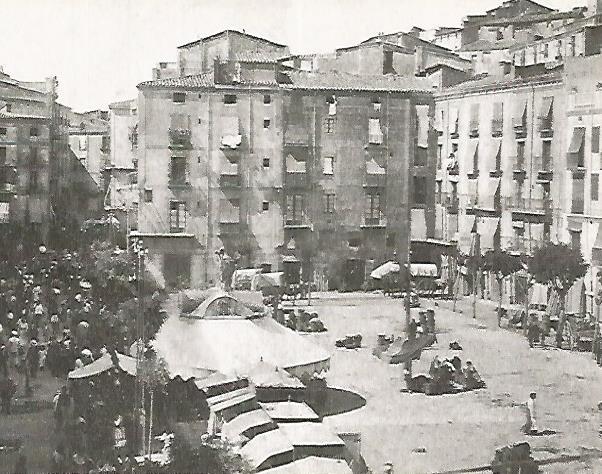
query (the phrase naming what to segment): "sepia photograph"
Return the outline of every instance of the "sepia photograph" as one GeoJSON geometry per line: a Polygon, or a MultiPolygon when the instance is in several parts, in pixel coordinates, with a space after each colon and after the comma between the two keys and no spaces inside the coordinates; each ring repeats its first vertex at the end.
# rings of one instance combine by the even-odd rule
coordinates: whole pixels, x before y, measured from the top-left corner
{"type": "Polygon", "coordinates": [[[0,474],[461,474],[602,473],[602,148],[602,0],[0,0],[0,302],[0,474]]]}

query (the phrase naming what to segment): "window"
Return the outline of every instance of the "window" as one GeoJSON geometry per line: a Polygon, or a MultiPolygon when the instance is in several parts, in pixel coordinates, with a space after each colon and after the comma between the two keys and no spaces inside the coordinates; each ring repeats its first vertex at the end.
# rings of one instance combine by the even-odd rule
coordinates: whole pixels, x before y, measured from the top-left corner
{"type": "Polygon", "coordinates": [[[290,194],[286,196],[286,223],[289,225],[298,225],[302,224],[304,216],[305,211],[304,206],[304,196],[301,194],[290,194]]]}
{"type": "Polygon", "coordinates": [[[396,233],[392,232],[393,233],[389,233],[386,238],[386,244],[387,248],[394,248],[396,244],[396,233]]]}
{"type": "Polygon", "coordinates": [[[377,118],[369,118],[369,143],[374,144],[382,144],[383,140],[383,135],[380,124],[380,120],[377,118]]]}
{"type": "Polygon", "coordinates": [[[517,142],[517,150],[516,167],[515,169],[519,170],[523,170],[524,168],[524,159],[525,143],[523,142],[517,142]]]}
{"type": "Polygon", "coordinates": [[[413,203],[415,204],[422,205],[426,204],[427,179],[426,177],[414,176],[413,181],[413,203]]]}
{"type": "Polygon", "coordinates": [[[101,151],[106,152],[110,151],[110,136],[102,136],[101,141],[101,151]]]}
{"type": "Polygon", "coordinates": [[[144,201],[148,203],[151,203],[153,200],[153,193],[151,189],[145,189],[144,192],[144,201]]]}
{"type": "Polygon", "coordinates": [[[496,33],[496,39],[499,41],[504,39],[503,32],[502,30],[497,30],[496,33]]]}
{"type": "Polygon", "coordinates": [[[334,213],[335,209],[335,194],[333,193],[326,193],[324,197],[324,212],[327,213],[334,213]]]}
{"type": "Polygon", "coordinates": [[[381,103],[379,98],[373,98],[372,101],[373,110],[375,113],[379,113],[381,110],[381,103]]]}
{"type": "Polygon", "coordinates": [[[384,51],[383,56],[383,74],[386,74],[395,73],[395,71],[393,65],[393,51],[384,51]]]}
{"type": "Polygon", "coordinates": [[[269,168],[270,166],[270,158],[264,157],[263,159],[263,163],[262,163],[264,168],[269,168]]]}
{"type": "Polygon", "coordinates": [[[28,188],[29,192],[36,192],[39,187],[39,171],[38,166],[39,162],[38,159],[38,152],[37,148],[31,148],[28,160],[29,173],[29,177],[28,188]]]}
{"type": "Polygon", "coordinates": [[[550,171],[552,169],[551,166],[552,157],[551,156],[551,141],[543,141],[542,144],[542,170],[546,171],[550,171]]]}
{"type": "Polygon", "coordinates": [[[442,181],[436,181],[436,203],[438,204],[442,204],[442,181]]]}
{"type": "Polygon", "coordinates": [[[325,122],[325,133],[329,134],[334,133],[335,129],[335,125],[336,119],[333,117],[326,117],[325,122]]]}
{"type": "Polygon", "coordinates": [[[262,204],[262,210],[264,211],[268,211],[269,209],[269,202],[267,201],[263,201],[262,204]]]}
{"type": "Polygon", "coordinates": [[[332,176],[334,173],[334,157],[332,156],[327,156],[323,158],[323,174],[326,175],[332,176]]]}
{"type": "Polygon", "coordinates": [[[185,157],[181,157],[171,157],[170,168],[170,174],[169,176],[171,185],[183,185],[187,183],[187,161],[185,157]]]}
{"type": "Polygon", "coordinates": [[[591,148],[591,152],[594,153],[599,153],[600,139],[600,128],[601,127],[597,126],[592,128],[591,148]]]}
{"type": "Polygon", "coordinates": [[[442,156],[443,144],[438,144],[437,153],[437,169],[441,169],[442,167],[442,156]]]}
{"type": "Polygon", "coordinates": [[[544,58],[546,58],[547,59],[549,55],[549,44],[546,43],[544,46],[544,50],[543,55],[544,53],[544,58]]]}
{"type": "Polygon", "coordinates": [[[597,174],[592,174],[591,177],[591,183],[590,196],[592,201],[598,201],[599,199],[599,175],[597,174]]]}
{"type": "Polygon", "coordinates": [[[175,103],[185,103],[186,95],[186,93],[180,92],[174,92],[172,97],[172,101],[175,103]]]}
{"type": "Polygon", "coordinates": [[[7,134],[7,129],[3,127],[0,127],[0,136],[6,136],[7,134]]]}
{"type": "Polygon", "coordinates": [[[38,137],[39,135],[39,131],[37,127],[31,127],[30,130],[30,137],[38,137]]]}
{"type": "Polygon", "coordinates": [[[381,197],[380,193],[369,193],[365,195],[365,204],[364,213],[365,221],[366,225],[380,224],[381,215],[382,215],[381,201],[381,197]]]}
{"type": "Polygon", "coordinates": [[[237,96],[233,94],[227,94],[225,95],[224,96],[224,104],[229,104],[227,105],[236,104],[237,102],[237,96]]]}
{"type": "Polygon", "coordinates": [[[6,104],[5,107],[6,112],[10,113],[12,110],[12,104],[6,104]]]}
{"type": "Polygon", "coordinates": [[[569,56],[575,56],[576,52],[576,36],[571,36],[569,46],[569,56]]]}
{"type": "Polygon", "coordinates": [[[581,232],[569,230],[571,239],[571,244],[572,248],[576,250],[580,250],[581,244],[580,240],[581,234],[581,232]]]}
{"type": "Polygon", "coordinates": [[[267,94],[266,93],[263,97],[263,103],[267,105],[271,104],[271,95],[267,94]]]}
{"type": "Polygon", "coordinates": [[[264,119],[263,122],[263,128],[265,129],[269,129],[271,121],[269,120],[271,119],[264,119]]]}
{"type": "Polygon", "coordinates": [[[186,203],[181,201],[170,201],[170,214],[169,218],[170,224],[170,231],[173,233],[183,232],[185,228],[186,224],[187,212],[186,203]]]}

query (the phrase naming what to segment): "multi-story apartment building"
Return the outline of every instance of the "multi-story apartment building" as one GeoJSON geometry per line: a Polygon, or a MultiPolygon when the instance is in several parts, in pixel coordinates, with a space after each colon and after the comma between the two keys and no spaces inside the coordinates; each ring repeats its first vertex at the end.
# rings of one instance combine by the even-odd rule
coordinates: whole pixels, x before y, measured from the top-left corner
{"type": "Polygon", "coordinates": [[[87,213],[96,211],[97,196],[88,173],[69,150],[68,132],[70,109],[57,102],[57,78],[49,78],[41,82],[27,82],[19,81],[0,71],[0,220],[5,228],[6,241],[5,250],[10,253],[11,231],[16,241],[32,244],[52,238],[49,232],[53,226],[81,221],[87,213]]]}
{"type": "Polygon", "coordinates": [[[341,262],[347,262],[350,280],[364,281],[365,261],[407,256],[410,216],[418,237],[434,237],[434,195],[432,188],[436,139],[430,125],[435,106],[428,85],[416,78],[372,76],[366,77],[341,73],[309,73],[281,66],[274,58],[288,52],[286,47],[238,33],[226,32],[192,44],[199,50],[198,57],[186,52],[181,70],[187,71],[193,65],[206,72],[139,84],[138,181],[140,192],[138,235],[143,236],[156,266],[161,268],[168,284],[183,277],[195,285],[210,284],[218,279],[217,251],[222,248],[230,255],[240,255],[242,267],[269,264],[274,270],[281,267],[282,257],[292,251],[302,260],[305,274],[326,273],[341,262]],[[226,51],[233,37],[238,45],[248,42],[251,52],[240,49],[230,56],[216,51],[226,51]],[[257,50],[258,45],[267,44],[266,54],[257,50]],[[235,59],[217,60],[222,55],[235,59]]]}
{"type": "Polygon", "coordinates": [[[562,172],[566,119],[564,115],[566,98],[560,74],[524,78],[508,76],[504,78],[494,77],[470,81],[448,89],[437,95],[436,126],[440,134],[438,155],[437,186],[437,231],[440,237],[449,240],[457,240],[461,250],[469,252],[472,235],[478,233],[481,237],[481,251],[502,247],[526,252],[542,241],[561,238],[563,198],[562,190],[566,184],[566,175],[562,172]]]}
{"type": "Polygon", "coordinates": [[[70,115],[69,138],[69,145],[72,151],[88,172],[98,187],[99,191],[104,190],[104,184],[103,171],[109,161],[110,147],[110,139],[108,113],[107,111],[89,111],[91,112],[79,113],[74,112],[70,115]]]}
{"type": "Polygon", "coordinates": [[[137,230],[137,220],[139,196],[137,182],[138,119],[137,100],[132,99],[113,103],[109,105],[110,115],[110,134],[111,142],[110,159],[104,169],[105,193],[104,205],[106,210],[116,215],[120,222],[120,227],[126,234],[131,230],[137,230]]]}

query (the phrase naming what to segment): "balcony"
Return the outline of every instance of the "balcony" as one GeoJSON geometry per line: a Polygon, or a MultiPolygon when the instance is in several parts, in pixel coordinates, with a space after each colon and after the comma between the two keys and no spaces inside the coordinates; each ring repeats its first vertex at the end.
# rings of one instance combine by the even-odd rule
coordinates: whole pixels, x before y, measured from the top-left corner
{"type": "Polygon", "coordinates": [[[492,178],[501,178],[503,174],[502,170],[500,169],[494,169],[496,170],[492,170],[489,172],[489,176],[492,178]]]}
{"type": "Polygon", "coordinates": [[[553,178],[553,172],[552,170],[542,169],[543,170],[538,170],[537,175],[537,181],[545,183],[551,181],[553,178]]]}
{"type": "Polygon", "coordinates": [[[491,136],[494,138],[498,138],[503,136],[503,120],[499,120],[495,119],[491,121],[491,136]]]}
{"type": "Polygon", "coordinates": [[[477,169],[475,170],[473,170],[467,174],[467,178],[472,180],[473,179],[477,179],[479,176],[479,170],[477,169]]]}
{"type": "Polygon", "coordinates": [[[469,138],[478,138],[479,136],[479,131],[478,127],[476,128],[472,128],[472,126],[469,132],[469,138]]]}
{"type": "Polygon", "coordinates": [[[526,122],[524,121],[519,121],[514,124],[514,127],[515,139],[519,140],[523,140],[526,138],[527,134],[527,129],[526,122]]]}
{"type": "Polygon", "coordinates": [[[302,188],[307,186],[307,173],[297,172],[287,172],[285,178],[285,186],[289,188],[302,188]]]}
{"type": "Polygon", "coordinates": [[[284,225],[285,229],[305,229],[311,227],[311,223],[308,217],[304,214],[298,215],[300,214],[295,214],[291,216],[285,216],[284,225]]]}
{"type": "Polygon", "coordinates": [[[459,199],[457,194],[451,194],[442,196],[442,201],[445,206],[448,213],[453,215],[458,214],[459,210],[459,199]]]}
{"type": "Polygon", "coordinates": [[[221,174],[219,180],[221,188],[232,188],[237,189],[241,187],[241,178],[239,175],[225,174],[221,174]]]}
{"type": "Polygon", "coordinates": [[[192,148],[191,139],[191,129],[169,129],[169,149],[177,149],[186,150],[192,148]]]}
{"type": "Polygon", "coordinates": [[[543,139],[552,138],[554,133],[553,132],[553,123],[551,119],[547,118],[540,118],[539,123],[538,129],[540,134],[540,137],[543,139]]]}
{"type": "Polygon", "coordinates": [[[371,174],[367,173],[364,178],[363,187],[386,187],[386,174],[371,174]]]}
{"type": "Polygon", "coordinates": [[[387,223],[387,221],[386,217],[382,216],[378,217],[365,217],[363,218],[363,222],[361,226],[363,228],[382,228],[386,227],[387,223]]]}

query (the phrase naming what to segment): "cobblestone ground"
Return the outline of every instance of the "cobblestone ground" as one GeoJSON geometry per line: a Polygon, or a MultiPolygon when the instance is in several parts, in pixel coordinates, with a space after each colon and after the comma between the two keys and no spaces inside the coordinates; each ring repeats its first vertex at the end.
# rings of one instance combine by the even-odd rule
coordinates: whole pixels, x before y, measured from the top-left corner
{"type": "MultiPolygon", "coordinates": [[[[471,302],[468,298],[457,304],[463,314],[451,312],[452,302],[437,302],[438,344],[422,353],[421,360],[414,363],[413,374],[426,373],[435,354],[447,355],[449,341],[458,340],[464,349],[459,354],[463,361],[471,359],[487,383],[487,389],[455,395],[433,396],[403,393],[402,367],[389,365],[373,356],[372,351],[378,333],[399,334],[404,329],[403,301],[354,295],[332,298],[325,294],[313,306],[330,330],[324,334],[310,336],[332,352],[331,369],[328,375],[329,385],[355,391],[368,401],[363,408],[325,419],[338,431],[357,431],[362,433],[362,451],[369,466],[378,473],[385,461],[393,461],[397,472],[410,473],[435,472],[486,465],[492,460],[495,448],[512,442],[529,441],[537,459],[602,451],[602,440],[598,437],[599,417],[596,404],[602,399],[602,373],[589,354],[538,348],[530,349],[522,333],[497,328],[494,302],[478,302],[477,320],[472,319],[471,302]],[[537,391],[540,429],[556,430],[557,434],[543,437],[526,437],[519,431],[526,417],[522,407],[531,391],[537,391]],[[334,340],[351,333],[360,333],[364,336],[363,347],[357,350],[334,349],[334,340]]],[[[602,472],[602,462],[594,461],[544,466],[544,472],[602,472]]],[[[423,301],[423,307],[435,305],[434,301],[423,301]]]]}

